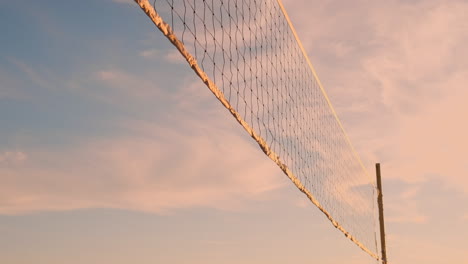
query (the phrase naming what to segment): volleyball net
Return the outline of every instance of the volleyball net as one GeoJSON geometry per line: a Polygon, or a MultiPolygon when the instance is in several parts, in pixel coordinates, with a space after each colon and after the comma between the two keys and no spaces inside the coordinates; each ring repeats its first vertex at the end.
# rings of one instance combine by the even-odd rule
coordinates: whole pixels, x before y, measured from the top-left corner
{"type": "Polygon", "coordinates": [[[146,0],[135,0],[156,26],[179,51],[193,70],[246,131],[258,144],[263,151],[330,221],[337,229],[373,258],[379,259],[376,230],[377,222],[377,192],[374,180],[369,176],[352,146],[312,66],[281,2],[277,0],[158,0],[151,3],[146,0]]]}

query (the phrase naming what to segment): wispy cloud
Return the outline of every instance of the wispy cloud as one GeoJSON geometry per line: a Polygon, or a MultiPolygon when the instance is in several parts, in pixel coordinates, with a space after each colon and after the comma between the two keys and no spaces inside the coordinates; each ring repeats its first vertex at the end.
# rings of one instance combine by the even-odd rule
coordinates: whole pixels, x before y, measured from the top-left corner
{"type": "Polygon", "coordinates": [[[142,50],[139,54],[140,56],[148,59],[151,58],[156,58],[160,55],[161,51],[157,49],[144,49],[146,50],[142,50]]]}
{"type": "Polygon", "coordinates": [[[135,2],[132,0],[111,0],[112,2],[120,4],[132,4],[135,2]]]}
{"type": "Polygon", "coordinates": [[[272,162],[264,156],[258,148],[230,117],[228,112],[215,107],[217,103],[203,84],[191,83],[182,88],[166,91],[154,86],[155,81],[148,80],[144,74],[136,75],[118,68],[95,72],[91,78],[96,82],[108,85],[110,90],[100,93],[85,88],[81,93],[91,93],[91,99],[97,94],[103,98],[110,96],[116,102],[124,102],[128,105],[139,104],[162,104],[162,100],[171,107],[160,107],[162,113],[155,112],[159,117],[152,121],[122,118],[112,125],[119,131],[101,137],[83,138],[72,144],[46,149],[39,149],[27,146],[20,152],[3,152],[2,160],[16,159],[28,156],[20,163],[15,163],[8,167],[0,166],[1,193],[0,214],[17,214],[48,210],[69,210],[83,208],[117,208],[158,213],[167,213],[179,208],[206,207],[228,210],[237,210],[247,207],[251,199],[266,199],[271,191],[276,190],[285,184],[284,177],[272,162]]]}
{"type": "Polygon", "coordinates": [[[164,92],[157,86],[162,84],[156,78],[148,74],[136,74],[116,68],[107,68],[95,72],[90,81],[92,83],[97,81],[99,85],[95,85],[92,91],[87,89],[83,92],[107,102],[113,102],[118,103],[129,102],[128,97],[130,97],[137,101],[156,99],[164,92]]]}
{"type": "Polygon", "coordinates": [[[46,74],[40,73],[35,69],[23,62],[14,58],[10,58],[9,61],[19,69],[30,81],[36,85],[41,86],[39,87],[49,89],[53,87],[52,81],[50,77],[51,76],[45,77],[44,75],[46,74]]]}
{"type": "Polygon", "coordinates": [[[25,161],[27,159],[27,155],[24,152],[20,151],[4,151],[2,154],[0,151],[0,164],[4,165],[6,163],[13,163],[25,161]]]}
{"type": "Polygon", "coordinates": [[[229,210],[245,207],[249,200],[281,187],[283,183],[276,168],[242,137],[226,129],[210,128],[208,124],[199,124],[187,119],[177,119],[184,120],[184,125],[178,128],[149,125],[142,129],[135,124],[137,133],[130,137],[107,139],[72,147],[55,152],[47,151],[31,151],[27,160],[21,152],[7,152],[2,154],[2,161],[22,160],[21,164],[0,168],[0,177],[3,183],[0,188],[3,198],[0,207],[1,213],[6,214],[48,210],[66,210],[95,207],[119,208],[159,213],[178,208],[197,207],[208,207],[229,210]]]}
{"type": "Polygon", "coordinates": [[[171,50],[171,51],[167,53],[165,57],[168,62],[175,63],[186,63],[185,59],[183,57],[178,50],[174,49],[171,50]]]}
{"type": "Polygon", "coordinates": [[[60,76],[52,71],[46,66],[42,65],[41,67],[36,66],[32,63],[24,61],[12,56],[8,56],[4,67],[0,66],[0,78],[2,79],[2,83],[0,86],[0,98],[19,100],[33,101],[36,99],[34,95],[38,93],[41,90],[47,92],[57,91],[66,88],[66,81],[64,76],[60,76]]]}
{"type": "Polygon", "coordinates": [[[419,205],[420,197],[418,197],[420,194],[420,188],[418,185],[414,185],[406,186],[405,184],[404,188],[400,187],[399,190],[392,190],[393,192],[391,196],[385,196],[386,222],[391,223],[421,224],[426,222],[429,218],[422,211],[419,205]]]}

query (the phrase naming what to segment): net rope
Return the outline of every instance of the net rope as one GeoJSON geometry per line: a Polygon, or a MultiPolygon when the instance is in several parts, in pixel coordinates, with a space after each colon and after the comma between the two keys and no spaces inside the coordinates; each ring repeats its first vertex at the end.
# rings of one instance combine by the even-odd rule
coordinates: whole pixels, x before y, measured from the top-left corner
{"type": "Polygon", "coordinates": [[[379,259],[376,235],[376,188],[373,179],[369,176],[352,146],[314,70],[280,1],[271,0],[156,0],[151,4],[146,0],[134,0],[152,21],[179,51],[199,77],[257,143],[266,155],[275,162],[288,177],[325,215],[336,228],[363,250],[375,259],[379,259]]]}

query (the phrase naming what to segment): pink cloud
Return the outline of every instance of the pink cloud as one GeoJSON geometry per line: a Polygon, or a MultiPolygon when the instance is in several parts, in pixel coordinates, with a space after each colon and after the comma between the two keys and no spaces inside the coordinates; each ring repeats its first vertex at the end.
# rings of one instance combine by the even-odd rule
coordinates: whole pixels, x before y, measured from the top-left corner
{"type": "Polygon", "coordinates": [[[80,92],[105,102],[119,104],[125,104],[129,102],[152,100],[162,95],[162,90],[157,88],[160,81],[154,76],[147,73],[135,74],[116,68],[106,68],[95,72],[94,72],[92,77],[88,81],[92,84],[83,85],[79,89],[80,92]],[[83,88],[88,86],[93,88],[93,90],[85,90],[91,88],[83,88]],[[98,85],[95,84],[97,80],[98,85]]]}
{"type": "Polygon", "coordinates": [[[0,151],[0,164],[13,163],[22,162],[26,160],[27,159],[27,155],[23,152],[19,151],[4,151],[2,154],[0,151]]]}
{"type": "MultiPolygon", "coordinates": [[[[143,123],[130,123],[121,129],[129,130],[130,136],[112,138],[89,142],[61,150],[28,150],[28,159],[8,167],[0,167],[1,192],[0,214],[14,214],[48,210],[69,210],[83,208],[117,208],[158,213],[166,213],[178,208],[201,207],[208,207],[226,210],[237,210],[247,207],[250,199],[266,199],[268,193],[281,187],[286,183],[285,179],[271,161],[262,155],[258,148],[236,132],[222,118],[216,117],[211,124],[198,123],[185,117],[178,117],[181,125],[175,127],[143,123]]],[[[23,158],[23,154],[8,152],[1,157],[23,158]]]]}
{"type": "Polygon", "coordinates": [[[288,10],[294,10],[293,21],[301,37],[336,108],[353,143],[367,165],[369,171],[373,174],[375,162],[383,162],[384,177],[401,179],[407,181],[421,181],[429,175],[438,174],[447,183],[468,193],[468,181],[462,176],[468,173],[465,160],[467,125],[461,121],[468,109],[462,98],[466,98],[467,69],[468,53],[464,47],[468,39],[468,23],[465,15],[468,11],[468,4],[462,1],[415,1],[407,2],[397,1],[377,2],[359,1],[352,4],[331,0],[318,3],[303,1],[284,1],[288,10]]]}

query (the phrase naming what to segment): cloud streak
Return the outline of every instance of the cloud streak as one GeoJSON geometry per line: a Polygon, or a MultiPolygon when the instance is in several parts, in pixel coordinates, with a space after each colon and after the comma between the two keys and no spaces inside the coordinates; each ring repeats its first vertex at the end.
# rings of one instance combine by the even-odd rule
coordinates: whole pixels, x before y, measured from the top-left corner
{"type": "MultiPolygon", "coordinates": [[[[164,101],[169,107],[157,108],[166,113],[158,113],[155,120],[144,120],[119,118],[111,124],[118,130],[114,133],[90,138],[82,138],[73,143],[47,148],[40,148],[24,145],[18,150],[0,152],[0,179],[3,183],[0,187],[0,214],[22,214],[40,211],[70,210],[85,208],[115,208],[156,213],[168,213],[178,209],[198,207],[216,208],[222,210],[240,210],[248,207],[248,201],[255,199],[267,199],[272,191],[283,187],[285,182],[280,172],[245,135],[225,111],[217,111],[216,104],[211,95],[200,83],[189,83],[181,90],[163,91],[141,76],[136,76],[118,69],[97,71],[90,80],[117,88],[99,94],[98,98],[106,98],[106,93],[117,102],[124,100],[130,105],[164,101]]],[[[87,88],[77,92],[90,93],[87,88]]],[[[96,94],[89,97],[95,98],[96,94]]]]}
{"type": "Polygon", "coordinates": [[[97,207],[116,208],[161,213],[179,208],[206,207],[228,210],[239,209],[247,205],[248,200],[263,196],[270,191],[280,188],[285,183],[276,178],[278,171],[268,160],[262,159],[255,147],[247,143],[244,138],[224,129],[213,129],[196,123],[186,124],[180,129],[148,125],[143,129],[136,127],[139,132],[130,137],[98,141],[55,152],[45,151],[30,152],[28,161],[24,161],[25,154],[8,152],[2,154],[2,161],[21,160],[22,163],[0,168],[2,183],[1,191],[5,197],[0,205],[1,213],[12,214],[48,210],[66,210],[97,207]]]}

